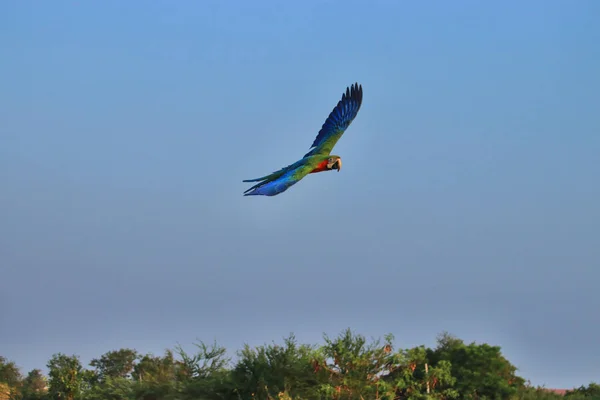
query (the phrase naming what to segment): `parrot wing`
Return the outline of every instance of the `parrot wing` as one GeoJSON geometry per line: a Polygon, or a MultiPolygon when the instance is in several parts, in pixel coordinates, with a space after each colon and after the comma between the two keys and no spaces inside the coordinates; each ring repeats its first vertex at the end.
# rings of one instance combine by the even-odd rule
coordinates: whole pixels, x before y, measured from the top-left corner
{"type": "Polygon", "coordinates": [[[349,126],[356,116],[361,106],[363,97],[362,86],[356,83],[349,88],[347,88],[341,99],[329,115],[311,146],[311,150],[304,157],[318,154],[329,155],[337,142],[349,126]]]}
{"type": "Polygon", "coordinates": [[[290,165],[261,178],[245,180],[242,182],[259,182],[244,192],[244,196],[259,195],[273,196],[283,192],[306,176],[318,165],[319,157],[310,156],[305,157],[290,165]]]}

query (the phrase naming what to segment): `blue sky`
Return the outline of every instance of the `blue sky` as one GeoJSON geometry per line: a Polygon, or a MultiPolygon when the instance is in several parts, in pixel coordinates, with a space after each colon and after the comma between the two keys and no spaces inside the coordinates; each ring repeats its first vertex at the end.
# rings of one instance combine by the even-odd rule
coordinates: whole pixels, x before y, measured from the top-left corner
{"type": "Polygon", "coordinates": [[[85,361],[122,346],[156,354],[179,343],[215,339],[233,352],[246,342],[252,345],[278,340],[293,331],[301,342],[319,342],[324,332],[333,336],[348,327],[369,337],[393,333],[399,346],[434,345],[436,335],[445,330],[465,339],[499,345],[525,378],[550,387],[571,387],[599,380],[600,282],[600,134],[600,27],[597,23],[600,3],[594,1],[418,2],[375,1],[231,2],[208,1],[1,2],[0,7],[0,44],[5,54],[0,65],[0,213],[0,353],[26,369],[42,367],[54,352],[77,354],[85,361]],[[333,152],[343,157],[343,171],[312,175],[277,197],[243,197],[244,179],[259,177],[294,162],[304,154],[348,84],[363,84],[364,106],[333,152]]]}

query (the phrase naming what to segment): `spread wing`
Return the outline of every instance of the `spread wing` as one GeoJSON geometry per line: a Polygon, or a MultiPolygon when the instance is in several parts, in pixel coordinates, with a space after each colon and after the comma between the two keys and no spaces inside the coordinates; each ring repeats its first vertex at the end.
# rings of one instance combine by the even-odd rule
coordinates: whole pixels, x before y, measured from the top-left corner
{"type": "Polygon", "coordinates": [[[311,146],[311,150],[305,155],[305,157],[317,154],[329,155],[337,142],[349,126],[356,116],[361,106],[363,97],[362,86],[356,83],[349,88],[347,88],[341,99],[329,115],[311,146]]]}

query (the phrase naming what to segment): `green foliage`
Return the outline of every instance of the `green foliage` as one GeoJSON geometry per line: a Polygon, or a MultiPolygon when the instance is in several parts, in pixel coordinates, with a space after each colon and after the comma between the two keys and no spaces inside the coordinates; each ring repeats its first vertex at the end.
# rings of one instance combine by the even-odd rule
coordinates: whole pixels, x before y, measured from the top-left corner
{"type": "Polygon", "coordinates": [[[47,396],[47,390],[46,390],[48,383],[46,378],[39,369],[34,369],[29,372],[26,378],[24,379],[21,391],[22,395],[21,400],[44,400],[47,396]]]}
{"type": "Polygon", "coordinates": [[[600,400],[600,385],[593,382],[586,386],[584,386],[568,391],[564,396],[553,392],[545,388],[526,386],[519,389],[518,394],[510,398],[513,400],[600,400]]]}
{"type": "Polygon", "coordinates": [[[293,396],[309,397],[316,399],[318,383],[311,367],[314,351],[312,347],[307,345],[298,345],[294,336],[290,335],[284,342],[284,346],[275,345],[259,346],[253,350],[247,345],[238,353],[239,359],[232,372],[232,380],[235,386],[235,393],[243,399],[251,398],[263,400],[277,397],[279,393],[286,392],[293,396]]]}
{"type": "Polygon", "coordinates": [[[13,361],[9,361],[0,355],[0,400],[11,400],[20,397],[20,393],[22,376],[18,367],[13,361]]]}
{"type": "Polygon", "coordinates": [[[574,390],[568,392],[565,396],[568,400],[580,400],[578,399],[600,400],[600,385],[592,381],[588,386],[582,386],[574,390]]]}
{"type": "Polygon", "coordinates": [[[60,400],[73,400],[80,394],[83,382],[86,375],[84,372],[78,356],[68,356],[61,353],[53,355],[47,365],[49,372],[49,394],[51,399],[60,400]]]}
{"type": "Polygon", "coordinates": [[[213,374],[224,370],[230,360],[226,355],[226,349],[214,343],[210,347],[201,341],[195,344],[198,351],[195,355],[188,355],[179,344],[176,348],[178,354],[181,358],[181,371],[187,379],[204,379],[209,377],[213,374]]]}
{"type": "Polygon", "coordinates": [[[181,399],[226,399],[230,397],[233,389],[230,377],[230,373],[227,366],[231,360],[226,356],[226,349],[214,343],[211,347],[200,341],[194,345],[197,349],[196,354],[191,355],[184,351],[179,344],[176,349],[181,359],[178,376],[180,382],[179,395],[181,399]]]}
{"type": "Polygon", "coordinates": [[[121,350],[107,352],[98,359],[91,359],[90,366],[95,367],[98,378],[102,381],[108,378],[125,378],[129,376],[133,370],[138,355],[136,351],[131,349],[119,349],[121,350]]]}
{"type": "Polygon", "coordinates": [[[54,354],[47,364],[49,376],[48,381],[37,368],[23,378],[16,364],[0,356],[0,400],[276,400],[413,400],[456,399],[557,400],[565,397],[571,400],[600,400],[600,385],[593,383],[573,390],[562,396],[545,389],[528,386],[516,373],[517,369],[501,355],[500,347],[474,343],[468,344],[446,333],[439,336],[436,349],[421,346],[405,349],[394,347],[394,336],[388,335],[382,340],[369,340],[347,329],[334,338],[325,335],[322,346],[298,344],[293,334],[284,339],[283,345],[273,344],[251,347],[245,344],[234,363],[228,358],[226,349],[216,344],[195,343],[195,352],[189,354],[179,344],[174,351],[168,350],[161,356],[141,355],[132,349],[122,349],[108,352],[90,362],[91,369],[83,368],[77,356],[54,354]]]}
{"type": "Polygon", "coordinates": [[[99,383],[90,387],[89,390],[85,391],[82,397],[85,400],[118,400],[135,399],[134,392],[134,386],[130,380],[124,377],[115,377],[107,376],[99,383]]]}
{"type": "Polygon", "coordinates": [[[136,383],[134,387],[135,398],[143,400],[166,399],[170,398],[173,392],[177,391],[179,387],[179,382],[177,372],[180,362],[176,362],[172,350],[166,350],[164,356],[154,356],[150,354],[144,355],[134,367],[133,374],[133,379],[136,383]]]}
{"type": "Polygon", "coordinates": [[[19,369],[14,361],[8,361],[5,357],[0,356],[0,383],[4,383],[11,387],[17,387],[21,383],[22,377],[19,369]]]}
{"type": "Polygon", "coordinates": [[[320,350],[321,358],[318,363],[323,367],[321,375],[321,392],[328,397],[343,399],[379,398],[380,392],[392,394],[395,389],[384,381],[380,383],[380,377],[384,370],[390,367],[392,363],[389,355],[391,351],[391,343],[394,338],[390,335],[386,336],[386,346],[382,346],[379,340],[370,343],[361,335],[355,335],[348,329],[332,340],[325,334],[325,344],[320,350]]]}
{"type": "Polygon", "coordinates": [[[473,343],[467,345],[461,340],[453,337],[445,332],[438,339],[438,345],[436,349],[428,351],[428,356],[434,366],[438,365],[442,360],[451,363],[451,375],[456,378],[455,388],[462,399],[506,399],[517,394],[519,388],[524,385],[524,380],[516,375],[516,368],[506,359],[502,356],[500,347],[473,343]]]}
{"type": "Polygon", "coordinates": [[[563,396],[550,391],[544,388],[536,387],[525,386],[518,389],[517,393],[511,397],[511,400],[562,400],[565,398],[563,396]]]}
{"type": "Polygon", "coordinates": [[[400,349],[392,355],[391,361],[388,365],[389,374],[383,378],[387,382],[392,384],[394,391],[389,394],[389,398],[395,398],[399,397],[409,399],[452,399],[457,397],[458,393],[452,388],[455,382],[455,378],[451,374],[451,364],[445,361],[441,361],[435,366],[431,366],[427,357],[428,350],[423,346],[419,346],[411,349],[400,349]]]}

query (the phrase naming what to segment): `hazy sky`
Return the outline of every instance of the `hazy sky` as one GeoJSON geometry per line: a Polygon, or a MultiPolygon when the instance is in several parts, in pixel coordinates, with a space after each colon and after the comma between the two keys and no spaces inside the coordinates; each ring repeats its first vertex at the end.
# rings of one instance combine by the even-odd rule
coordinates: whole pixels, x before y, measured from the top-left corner
{"type": "Polygon", "coordinates": [[[300,342],[320,343],[323,332],[333,336],[348,327],[368,337],[394,333],[397,346],[435,345],[436,335],[445,330],[465,340],[499,345],[525,378],[550,387],[572,387],[600,380],[600,270],[600,1],[411,2],[387,1],[116,1],[52,2],[10,1],[0,2],[0,230],[0,353],[26,370],[44,366],[53,353],[79,354],[84,363],[110,350],[126,347],[157,354],[180,343],[189,349],[194,339],[216,340],[233,352],[246,342],[255,346],[295,333],[300,342]],[[246,179],[262,176],[293,162],[305,154],[327,116],[349,84],[361,82],[365,95],[359,115],[333,151],[343,158],[343,171],[312,175],[277,197],[242,197],[246,179]]]}

